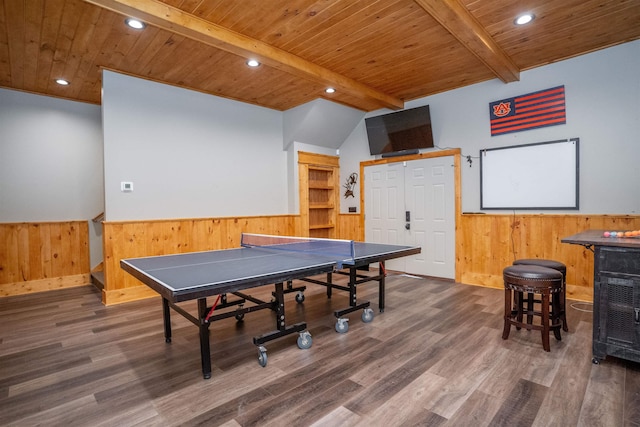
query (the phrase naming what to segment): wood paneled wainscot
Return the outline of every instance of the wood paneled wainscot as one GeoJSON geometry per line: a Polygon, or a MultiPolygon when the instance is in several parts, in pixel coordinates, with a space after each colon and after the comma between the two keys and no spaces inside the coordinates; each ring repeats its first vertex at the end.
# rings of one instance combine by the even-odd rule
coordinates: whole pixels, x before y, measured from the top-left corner
{"type": "Polygon", "coordinates": [[[364,230],[361,226],[361,219],[360,214],[341,214],[338,216],[339,232],[339,236],[336,238],[347,240],[364,241],[364,230]]]}
{"type": "Polygon", "coordinates": [[[66,221],[62,222],[27,223],[0,223],[0,297],[24,294],[90,284],[90,271],[88,225],[88,221],[66,221]]]}
{"type": "Polygon", "coordinates": [[[562,238],[590,229],[623,230],[634,230],[640,228],[640,216],[620,215],[505,215],[483,214],[464,214],[459,217],[457,223],[456,266],[456,282],[499,288],[503,287],[502,270],[516,259],[523,258],[545,258],[563,262],[567,267],[567,298],[585,301],[593,301],[593,254],[583,247],[561,243],[562,238]]]}
{"type": "Polygon", "coordinates": [[[211,218],[118,222],[103,222],[104,266],[105,286],[102,292],[102,301],[107,305],[157,296],[156,293],[120,268],[120,259],[231,248],[240,247],[241,232],[282,235],[297,235],[301,232],[299,216],[294,215],[222,218],[211,218]]]}

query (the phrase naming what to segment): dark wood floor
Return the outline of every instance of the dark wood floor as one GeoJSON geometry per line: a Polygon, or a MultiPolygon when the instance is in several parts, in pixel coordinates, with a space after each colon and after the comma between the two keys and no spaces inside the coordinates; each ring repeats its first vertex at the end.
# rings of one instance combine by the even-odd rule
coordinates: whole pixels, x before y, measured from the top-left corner
{"type": "MultiPolygon", "coordinates": [[[[248,313],[243,323],[231,318],[211,325],[213,377],[206,381],[201,376],[197,328],[178,315],[173,315],[173,343],[164,342],[160,299],[155,299],[109,307],[101,306],[98,292],[90,286],[19,297],[0,298],[0,425],[127,426],[205,425],[246,426],[260,425],[321,426],[640,426],[640,365],[608,357],[600,366],[591,364],[591,306],[572,302],[568,315],[570,330],[559,342],[551,338],[551,353],[543,352],[539,333],[512,330],[509,340],[502,341],[503,291],[398,275],[388,277],[387,308],[370,323],[362,323],[359,312],[351,315],[347,334],[335,333],[333,311],[347,306],[346,294],[337,293],[328,301],[323,288],[310,284],[304,305],[293,303],[293,295],[288,295],[288,324],[306,319],[314,342],[309,350],[298,350],[295,335],[268,343],[268,366],[260,368],[252,338],[274,328],[273,312],[248,313]]],[[[359,297],[377,303],[376,285],[361,285],[359,297]]],[[[268,296],[271,287],[258,291],[268,296]]]]}

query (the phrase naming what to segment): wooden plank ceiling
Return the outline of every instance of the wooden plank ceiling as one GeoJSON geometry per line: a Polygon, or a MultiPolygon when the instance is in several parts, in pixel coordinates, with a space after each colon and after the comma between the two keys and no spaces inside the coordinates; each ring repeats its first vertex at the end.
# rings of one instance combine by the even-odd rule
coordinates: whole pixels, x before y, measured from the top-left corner
{"type": "Polygon", "coordinates": [[[286,110],[322,97],[368,112],[381,108],[401,109],[406,101],[492,79],[508,82],[517,81],[522,71],[640,38],[640,1],[633,0],[179,0],[0,0],[0,87],[99,104],[101,100],[101,70],[106,69],[279,110],[286,110]],[[533,12],[537,18],[528,26],[516,27],[512,21],[522,12],[533,12]],[[148,23],[144,30],[129,29],[123,20],[131,15],[148,23]],[[262,61],[260,68],[246,67],[247,57],[262,61]],[[72,82],[66,87],[55,84],[57,77],[72,82]],[[334,94],[325,94],[326,87],[337,88],[334,94]]]}

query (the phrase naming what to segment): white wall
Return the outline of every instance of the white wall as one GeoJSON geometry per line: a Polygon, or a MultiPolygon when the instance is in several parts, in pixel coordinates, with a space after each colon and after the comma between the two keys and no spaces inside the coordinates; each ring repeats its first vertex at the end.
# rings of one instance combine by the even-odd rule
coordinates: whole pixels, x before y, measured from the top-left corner
{"type": "Polygon", "coordinates": [[[341,204],[340,209],[341,213],[347,213],[349,207],[355,207],[357,212],[360,213],[360,181],[363,177],[360,176],[360,162],[373,159],[375,157],[370,155],[366,130],[363,119],[359,126],[355,128],[340,148],[340,179],[341,185],[345,183],[352,173],[358,173],[358,181],[353,190],[353,197],[344,197],[344,192],[341,193],[341,204]]]}
{"type": "Polygon", "coordinates": [[[284,112],[283,119],[284,148],[288,149],[291,144],[296,141],[315,146],[336,149],[340,146],[365,114],[363,111],[332,102],[324,99],[319,98],[305,104],[290,109],[284,112]]]}
{"type": "Polygon", "coordinates": [[[287,156],[282,147],[282,113],[272,110],[105,71],[103,75],[103,118],[105,149],[105,181],[106,219],[110,221],[145,219],[267,215],[288,214],[287,156]],[[120,192],[121,181],[133,182],[134,191],[129,193],[120,192]]]}
{"type": "MultiPolygon", "coordinates": [[[[0,88],[0,222],[36,222],[82,220],[89,220],[102,212],[104,207],[102,150],[103,150],[100,110],[99,106],[36,95],[0,88]]],[[[101,227],[89,221],[91,267],[102,261],[101,227]]]]}
{"type": "MultiPolygon", "coordinates": [[[[406,108],[430,104],[435,143],[441,148],[461,148],[463,156],[462,167],[462,211],[480,212],[479,151],[483,149],[580,137],[580,209],[563,213],[604,214],[640,214],[640,169],[637,164],[640,157],[640,40],[520,73],[520,81],[508,84],[494,80],[408,102],[406,108]],[[490,137],[489,114],[489,102],[553,87],[565,84],[567,124],[494,137],[490,137]],[[472,156],[472,167],[465,160],[467,155],[472,156]]],[[[341,158],[341,181],[345,181],[350,172],[359,170],[359,162],[374,158],[369,155],[365,128],[363,120],[340,148],[341,158]]],[[[346,212],[352,201],[342,198],[341,212],[346,212]]],[[[379,110],[366,116],[379,115],[379,110]]],[[[559,213],[563,211],[545,211],[549,213],[559,213]]]]}

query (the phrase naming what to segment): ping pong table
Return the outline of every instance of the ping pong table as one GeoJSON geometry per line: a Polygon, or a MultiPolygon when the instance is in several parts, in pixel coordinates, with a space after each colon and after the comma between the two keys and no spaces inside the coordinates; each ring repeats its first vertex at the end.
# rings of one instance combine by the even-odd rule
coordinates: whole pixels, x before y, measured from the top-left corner
{"type": "Polygon", "coordinates": [[[160,294],[162,299],[165,341],[171,343],[171,329],[170,310],[174,310],[199,328],[202,373],[205,379],[211,378],[209,326],[212,322],[232,317],[241,322],[246,313],[267,309],[276,312],[275,330],[253,338],[259,353],[258,361],[262,367],[267,365],[266,342],[295,333],[299,334],[297,342],[299,349],[311,348],[312,340],[305,321],[288,326],[285,319],[285,293],[297,292],[295,299],[299,304],[304,301],[304,287],[292,287],[293,280],[299,280],[325,286],[330,299],[333,288],[349,292],[349,307],[333,312],[337,320],[335,330],[344,334],[348,328],[346,314],[363,309],[362,320],[367,323],[374,319],[369,301],[357,301],[357,285],[376,280],[379,285],[379,310],[384,312],[385,286],[385,261],[420,253],[420,247],[358,242],[347,240],[289,237],[243,233],[240,248],[126,259],[121,260],[120,267],[160,294]],[[243,290],[273,284],[272,301],[265,301],[248,294],[243,290]],[[197,317],[192,314],[177,303],[197,299],[197,317]],[[332,283],[332,273],[349,275],[349,284],[345,286],[332,283]],[[378,273],[372,275],[365,272],[371,263],[379,263],[378,273]],[[216,296],[215,304],[209,306],[206,298],[216,296]],[[311,277],[326,274],[326,281],[311,277]],[[228,293],[238,298],[232,301],[227,298],[228,293]]]}

